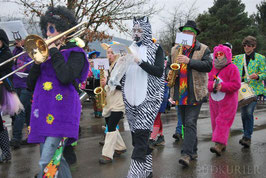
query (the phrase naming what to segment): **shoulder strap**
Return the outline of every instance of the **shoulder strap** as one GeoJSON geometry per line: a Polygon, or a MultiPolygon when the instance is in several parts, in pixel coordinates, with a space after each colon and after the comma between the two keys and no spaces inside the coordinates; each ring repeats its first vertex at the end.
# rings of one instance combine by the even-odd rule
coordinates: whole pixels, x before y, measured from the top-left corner
{"type": "Polygon", "coordinates": [[[227,66],[231,64],[231,62],[229,63],[222,68],[216,75],[217,78],[222,69],[226,68],[227,66]]]}
{"type": "MultiPolygon", "coordinates": [[[[244,67],[245,73],[247,77],[247,81],[249,81],[250,80],[249,75],[247,68],[246,57],[245,53],[243,58],[244,62],[244,67]]],[[[254,56],[255,56],[255,55],[254,54],[254,56]]]]}

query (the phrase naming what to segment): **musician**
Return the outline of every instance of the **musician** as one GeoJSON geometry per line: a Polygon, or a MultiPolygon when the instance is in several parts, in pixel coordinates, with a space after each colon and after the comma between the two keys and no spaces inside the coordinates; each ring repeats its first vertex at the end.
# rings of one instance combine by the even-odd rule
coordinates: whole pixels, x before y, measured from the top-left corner
{"type": "MultiPolygon", "coordinates": [[[[26,85],[27,76],[26,76],[29,72],[29,71],[32,66],[32,64],[31,64],[17,72],[23,72],[25,76],[13,75],[13,82],[15,90],[18,95],[20,100],[24,107],[24,111],[20,112],[20,114],[13,116],[12,135],[13,136],[10,142],[10,146],[11,146],[15,149],[20,148],[21,143],[25,144],[28,141],[24,140],[22,141],[22,132],[24,125],[25,120],[28,127],[29,126],[31,107],[31,101],[32,95],[33,93],[27,89],[27,83],[26,85]]],[[[27,53],[23,53],[25,54],[20,55],[15,61],[13,66],[12,69],[15,70],[20,67],[29,62],[32,61],[32,60],[27,53]]],[[[14,56],[22,52],[24,47],[24,39],[22,39],[18,31],[17,35],[13,35],[14,38],[16,42],[16,45],[13,51],[14,56]]]]}
{"type": "Polygon", "coordinates": [[[111,163],[113,159],[113,156],[118,156],[126,151],[126,146],[122,138],[118,129],[116,129],[117,126],[125,111],[125,108],[122,95],[121,86],[122,85],[117,85],[113,91],[109,88],[108,82],[111,76],[114,75],[112,72],[115,66],[119,56],[115,55],[109,45],[105,43],[101,44],[101,46],[106,50],[110,65],[107,76],[101,79],[101,86],[105,86],[106,96],[106,104],[103,109],[103,117],[105,117],[106,123],[108,130],[105,137],[104,144],[102,151],[102,155],[99,160],[100,163],[103,164],[111,163]]]}
{"type": "MultiPolygon", "coordinates": [[[[245,52],[246,53],[235,56],[234,63],[236,65],[237,65],[239,71],[242,78],[242,82],[247,82],[249,85],[254,91],[256,96],[263,94],[264,94],[264,86],[262,81],[266,79],[265,64],[265,56],[262,55],[256,52],[255,53],[256,45],[256,38],[252,36],[248,36],[243,39],[242,44],[245,52]]],[[[249,148],[251,143],[251,137],[253,132],[254,118],[253,114],[257,103],[257,101],[254,101],[241,108],[241,116],[243,125],[244,133],[243,137],[239,141],[240,144],[245,147],[249,148]]]]}
{"type": "Polygon", "coordinates": [[[231,50],[229,47],[220,44],[214,48],[213,59],[213,67],[211,71],[208,75],[208,91],[210,92],[209,99],[210,110],[212,130],[212,141],[215,142],[215,146],[211,147],[210,151],[217,154],[219,157],[221,154],[226,148],[231,126],[232,126],[237,110],[238,102],[238,91],[241,86],[240,75],[238,69],[236,65],[232,64],[232,55],[231,50]]]}
{"type": "MultiPolygon", "coordinates": [[[[76,42],[66,41],[64,36],[53,43],[49,45],[49,52],[50,56],[46,62],[40,64],[36,62],[35,63],[30,71],[27,82],[28,86],[32,91],[34,90],[30,124],[31,130],[28,139],[28,143],[40,143],[40,147],[41,155],[39,163],[40,167],[40,172],[38,177],[41,178],[44,173],[44,169],[51,160],[59,144],[63,137],[67,137],[67,144],[71,144],[78,139],[81,108],[78,92],[78,84],[85,80],[88,74],[88,68],[89,66],[86,54],[83,49],[77,46],[76,42]]],[[[76,25],[76,20],[73,13],[65,7],[61,6],[50,7],[40,19],[40,24],[43,35],[48,38],[54,37],[76,25]]],[[[58,177],[65,178],[72,177],[67,163],[63,156],[58,171],[58,177]]],[[[55,172],[45,172],[53,175],[55,172]]],[[[52,167],[56,165],[48,165],[52,167]]]]}
{"type": "Polygon", "coordinates": [[[122,83],[122,87],[127,117],[132,135],[132,143],[134,147],[131,158],[131,162],[128,174],[128,177],[152,177],[152,149],[149,148],[148,142],[155,118],[159,110],[163,98],[164,90],[164,53],[161,47],[157,43],[153,43],[152,36],[151,26],[147,17],[143,17],[138,19],[134,18],[133,23],[133,39],[134,41],[130,48],[134,56],[135,61],[129,65],[122,83]]]}
{"type": "MultiPolygon", "coordinates": [[[[176,105],[178,105],[178,109],[181,114],[182,122],[184,129],[184,139],[181,152],[181,156],[179,160],[179,163],[184,166],[189,166],[191,160],[197,158],[197,122],[201,107],[203,102],[207,95],[207,83],[208,81],[207,76],[207,72],[210,72],[212,68],[212,61],[210,56],[210,52],[209,48],[205,45],[196,40],[196,36],[200,34],[200,31],[197,27],[195,21],[188,20],[186,24],[178,29],[183,33],[188,34],[193,36],[193,42],[192,46],[183,46],[183,55],[179,55],[177,59],[178,62],[182,64],[177,78],[175,82],[174,91],[174,95],[173,99],[176,101],[176,105]]],[[[172,52],[176,50],[177,46],[172,47],[172,52]]],[[[171,62],[168,63],[168,70],[170,67],[171,62]]]]}
{"type": "MultiPolygon", "coordinates": [[[[10,149],[8,132],[6,128],[4,127],[2,118],[2,114],[0,114],[0,147],[2,151],[2,153],[0,156],[0,163],[6,162],[10,160],[11,158],[11,154],[10,149]]],[[[9,48],[9,40],[5,31],[1,29],[0,30],[0,63],[1,63],[12,57],[12,54],[9,48]]],[[[9,108],[5,106],[5,105],[8,100],[7,95],[7,91],[11,92],[13,90],[11,85],[9,85],[10,83],[10,79],[8,78],[4,81],[4,85],[2,82],[0,85],[0,105],[1,109],[0,111],[3,112],[5,107],[6,109],[9,108]]],[[[8,73],[12,72],[12,66],[13,62],[10,62],[0,67],[0,77],[2,77],[8,73]]]]}
{"type": "MultiPolygon", "coordinates": [[[[91,78],[89,80],[92,85],[92,89],[94,90],[95,88],[100,86],[100,70],[94,68],[94,65],[93,60],[97,58],[100,54],[101,53],[97,51],[93,51],[89,53],[89,60],[91,68],[92,74],[91,78]]],[[[102,108],[98,106],[94,97],[93,98],[93,106],[95,118],[101,118],[102,116],[102,108]]]]}

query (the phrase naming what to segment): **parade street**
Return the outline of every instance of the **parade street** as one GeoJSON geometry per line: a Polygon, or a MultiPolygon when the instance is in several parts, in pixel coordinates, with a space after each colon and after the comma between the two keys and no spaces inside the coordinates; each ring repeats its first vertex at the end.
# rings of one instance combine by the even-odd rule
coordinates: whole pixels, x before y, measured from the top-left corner
{"type": "MultiPolygon", "coordinates": [[[[241,178],[246,177],[259,178],[266,177],[266,105],[258,104],[254,116],[254,131],[252,139],[252,143],[250,149],[243,148],[238,142],[242,137],[242,124],[239,110],[238,111],[232,127],[226,151],[219,157],[210,152],[210,147],[215,144],[211,141],[211,126],[209,112],[209,106],[205,103],[202,107],[198,124],[198,159],[193,161],[189,168],[184,168],[178,163],[182,142],[176,143],[172,137],[177,123],[176,111],[173,107],[168,113],[162,114],[163,130],[165,137],[165,146],[156,147],[153,153],[153,178],[168,178],[183,177],[188,178],[192,177],[207,178],[241,178]]],[[[100,165],[98,161],[101,154],[102,148],[99,144],[103,134],[104,119],[94,118],[91,113],[93,112],[91,102],[86,102],[83,108],[83,112],[81,122],[81,135],[75,150],[77,155],[77,163],[71,166],[71,169],[73,178],[122,178],[126,177],[130,162],[131,152],[132,154],[131,136],[126,119],[121,120],[119,125],[122,137],[125,141],[127,148],[127,152],[123,154],[119,157],[114,159],[113,163],[105,165],[100,165]]],[[[12,159],[10,164],[0,164],[0,178],[33,178],[39,170],[38,162],[40,158],[39,145],[23,145],[19,150],[12,150],[12,159]]],[[[11,125],[10,118],[4,117],[5,122],[10,134],[11,125]]]]}

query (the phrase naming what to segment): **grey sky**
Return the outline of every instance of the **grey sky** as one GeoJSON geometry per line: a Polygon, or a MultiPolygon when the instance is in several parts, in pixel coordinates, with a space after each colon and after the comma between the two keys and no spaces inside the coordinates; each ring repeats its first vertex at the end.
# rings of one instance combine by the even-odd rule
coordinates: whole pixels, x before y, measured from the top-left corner
{"type": "MultiPolygon", "coordinates": [[[[154,37],[158,38],[159,36],[159,32],[163,29],[164,25],[162,18],[168,19],[166,18],[170,16],[168,12],[172,12],[176,6],[180,6],[185,10],[189,8],[195,0],[152,0],[151,2],[155,1],[158,5],[158,7],[163,7],[164,5],[164,9],[158,14],[153,16],[150,20],[152,25],[153,33],[154,37]]],[[[1,10],[0,17],[8,15],[9,16],[22,16],[23,12],[23,8],[19,8],[17,4],[5,2],[2,1],[11,1],[9,0],[1,0],[1,10]]],[[[197,9],[197,13],[202,13],[209,10],[207,9],[213,6],[213,0],[197,0],[195,5],[194,5],[197,9]]],[[[261,3],[263,1],[261,0],[242,0],[242,1],[246,6],[245,12],[246,11],[247,11],[249,15],[257,11],[256,6],[256,5],[261,3]]],[[[111,35],[113,35],[131,40],[131,37],[128,35],[120,34],[113,30],[105,29],[108,30],[111,35]]],[[[132,21],[126,23],[129,29],[131,29],[132,25],[132,21]]]]}
{"type": "MultiPolygon", "coordinates": [[[[154,37],[157,38],[159,37],[159,33],[162,29],[164,25],[162,18],[163,16],[166,20],[170,12],[172,12],[175,8],[177,6],[181,6],[182,10],[184,8],[185,10],[191,7],[193,2],[195,2],[195,0],[157,0],[157,3],[160,3],[160,7],[164,6],[164,8],[158,15],[154,15],[151,19],[151,23],[154,37]]],[[[194,5],[197,9],[197,13],[203,13],[204,11],[208,11],[208,8],[212,7],[214,1],[212,0],[197,0],[195,5],[194,5]]],[[[260,4],[263,0],[242,0],[242,3],[244,3],[246,7],[245,10],[250,15],[257,11],[256,6],[256,4],[260,4]]],[[[126,36],[122,34],[119,34],[115,32],[111,32],[114,34],[119,37],[130,39],[130,36],[126,36]]],[[[132,22],[127,23],[130,29],[132,25],[132,22]]]]}

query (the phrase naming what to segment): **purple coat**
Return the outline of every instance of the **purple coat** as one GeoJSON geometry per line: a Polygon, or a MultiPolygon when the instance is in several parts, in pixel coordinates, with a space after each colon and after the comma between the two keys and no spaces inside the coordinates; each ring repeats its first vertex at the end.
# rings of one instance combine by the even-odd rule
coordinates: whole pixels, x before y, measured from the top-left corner
{"type": "MultiPolygon", "coordinates": [[[[33,60],[28,56],[28,54],[26,53],[18,57],[15,63],[12,68],[13,71],[27,63],[33,60]]],[[[27,83],[26,85],[27,78],[22,78],[15,74],[13,76],[13,82],[14,88],[27,88],[27,83]]],[[[13,51],[13,55],[16,55],[23,51],[23,49],[18,47],[15,47],[13,51]]],[[[32,64],[24,68],[18,72],[29,73],[30,69],[32,66],[32,64]]]]}
{"type": "MultiPolygon", "coordinates": [[[[78,140],[79,125],[81,109],[81,105],[78,94],[73,85],[74,84],[63,84],[57,79],[55,70],[53,68],[51,60],[47,60],[46,62],[41,64],[41,72],[36,84],[34,92],[33,99],[31,114],[31,119],[30,123],[31,129],[28,139],[28,143],[42,143],[45,141],[45,137],[49,136],[52,137],[68,137],[72,141],[78,140]]],[[[89,64],[84,50],[78,47],[68,49],[59,51],[63,54],[66,63],[71,52],[71,51],[80,52],[84,53],[84,57],[86,58],[85,63],[80,76],[76,81],[79,83],[85,80],[88,74],[88,70],[89,64]]]]}

